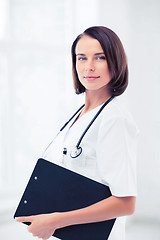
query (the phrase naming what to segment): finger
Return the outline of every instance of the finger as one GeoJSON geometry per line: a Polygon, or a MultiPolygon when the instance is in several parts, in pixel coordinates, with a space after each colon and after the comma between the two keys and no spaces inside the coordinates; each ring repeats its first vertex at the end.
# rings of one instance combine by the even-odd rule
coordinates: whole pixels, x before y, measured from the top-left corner
{"type": "Polygon", "coordinates": [[[32,222],[32,217],[30,216],[28,217],[17,217],[16,220],[18,222],[32,222]]]}
{"type": "Polygon", "coordinates": [[[32,233],[31,230],[30,226],[28,226],[27,230],[28,228],[28,232],[32,233]]]}

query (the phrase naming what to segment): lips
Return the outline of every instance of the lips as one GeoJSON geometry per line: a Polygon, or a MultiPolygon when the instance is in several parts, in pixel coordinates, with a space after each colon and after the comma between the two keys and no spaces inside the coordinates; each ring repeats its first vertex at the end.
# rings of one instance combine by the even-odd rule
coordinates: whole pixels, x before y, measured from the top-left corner
{"type": "Polygon", "coordinates": [[[88,81],[94,81],[99,78],[101,77],[99,76],[85,76],[84,78],[88,81]]]}

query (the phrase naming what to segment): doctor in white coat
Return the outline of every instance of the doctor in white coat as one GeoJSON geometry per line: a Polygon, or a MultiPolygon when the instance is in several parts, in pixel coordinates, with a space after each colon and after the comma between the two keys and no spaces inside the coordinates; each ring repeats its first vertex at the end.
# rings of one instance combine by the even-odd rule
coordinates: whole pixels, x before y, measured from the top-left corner
{"type": "Polygon", "coordinates": [[[117,96],[121,95],[127,87],[128,83],[128,70],[126,56],[121,42],[117,35],[111,30],[105,27],[100,27],[96,26],[87,29],[77,37],[72,46],[73,77],[75,90],[77,94],[85,93],[85,105],[80,112],[72,120],[65,130],[61,133],[47,157],[47,160],[53,161],[69,169],[109,186],[112,194],[112,196],[95,204],[82,209],[66,212],[59,212],[34,216],[17,218],[17,222],[32,222],[28,229],[33,235],[43,239],[47,239],[53,234],[56,229],[71,225],[78,224],[102,221],[110,219],[117,218],[108,240],[125,240],[125,216],[129,215],[134,213],[137,192],[136,187],[136,144],[138,131],[135,123],[131,115],[125,107],[121,105],[117,96]],[[110,98],[113,98],[103,110],[89,129],[81,143],[82,153],[76,158],[71,158],[71,152],[75,147],[81,135],[89,123],[103,104],[110,98]]]}

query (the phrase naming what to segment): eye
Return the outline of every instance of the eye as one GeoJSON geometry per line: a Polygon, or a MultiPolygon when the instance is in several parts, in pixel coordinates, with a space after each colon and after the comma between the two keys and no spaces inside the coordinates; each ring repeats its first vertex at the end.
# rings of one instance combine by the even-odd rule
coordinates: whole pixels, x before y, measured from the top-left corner
{"type": "Polygon", "coordinates": [[[86,59],[86,57],[79,57],[78,60],[81,61],[85,61],[86,59]]]}
{"type": "Polygon", "coordinates": [[[107,58],[104,56],[98,56],[97,59],[100,60],[105,60],[107,58]]]}

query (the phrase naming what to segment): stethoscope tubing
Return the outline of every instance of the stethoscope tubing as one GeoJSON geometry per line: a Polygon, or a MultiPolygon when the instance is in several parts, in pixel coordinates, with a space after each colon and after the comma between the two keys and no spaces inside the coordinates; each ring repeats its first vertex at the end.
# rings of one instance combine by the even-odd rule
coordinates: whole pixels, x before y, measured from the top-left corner
{"type": "Polygon", "coordinates": [[[114,97],[112,97],[108,99],[102,106],[91,121],[86,128],[82,134],[78,142],[77,143],[76,147],[78,148],[80,145],[82,140],[86,133],[94,122],[104,108],[113,98],[114,97]]]}
{"type": "MultiPolygon", "coordinates": [[[[101,112],[108,103],[112,100],[113,100],[114,97],[113,96],[111,97],[104,103],[96,114],[90,122],[80,137],[73,151],[71,151],[70,156],[73,158],[77,158],[82,152],[82,147],[80,145],[85,135],[89,129],[101,112]]],[[[43,156],[44,156],[46,152],[56,138],[64,129],[69,123],[80,111],[85,105],[84,103],[72,116],[62,127],[59,131],[57,135],[54,138],[49,144],[42,155],[43,156]]],[[[65,155],[67,152],[66,147],[65,149],[65,155]]]]}

